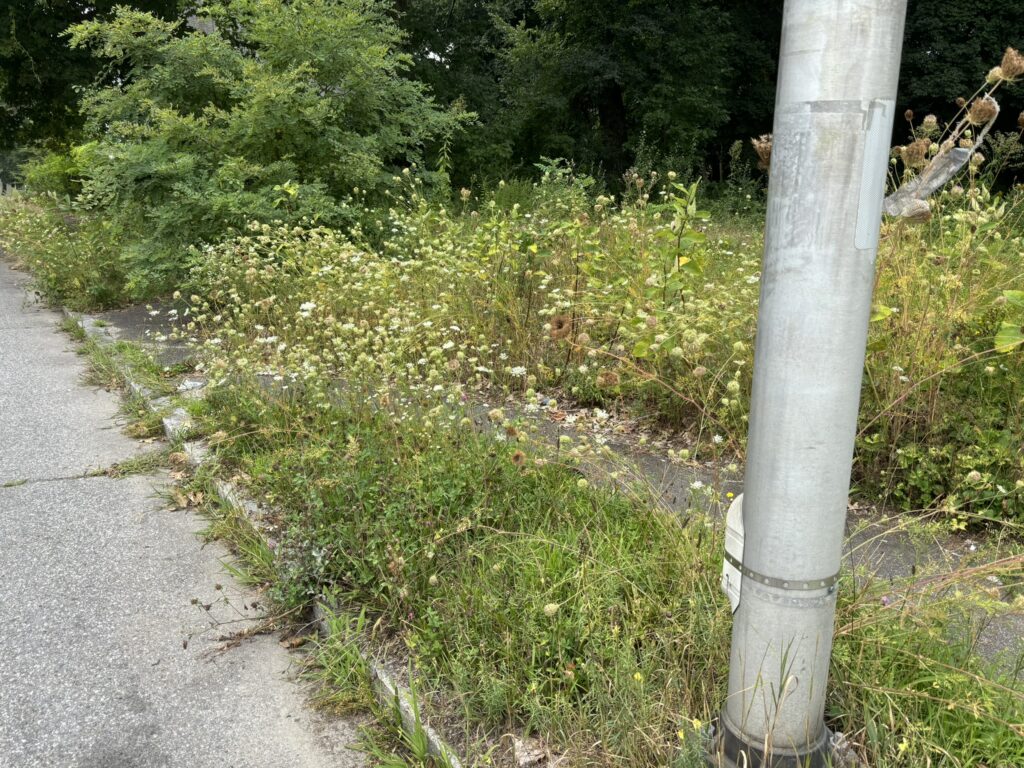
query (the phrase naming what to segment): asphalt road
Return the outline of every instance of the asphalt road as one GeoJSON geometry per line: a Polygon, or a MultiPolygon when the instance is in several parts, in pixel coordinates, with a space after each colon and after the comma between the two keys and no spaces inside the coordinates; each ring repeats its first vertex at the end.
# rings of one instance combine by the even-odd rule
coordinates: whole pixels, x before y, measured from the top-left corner
{"type": "Polygon", "coordinates": [[[117,422],[118,396],[82,385],[83,361],[74,352],[72,343],[55,329],[60,315],[33,305],[23,275],[0,263],[0,690],[0,768],[321,768],[365,765],[364,756],[347,748],[359,739],[352,721],[328,720],[308,708],[302,685],[296,681],[296,659],[271,636],[260,636],[223,651],[219,638],[251,625],[255,597],[230,580],[220,564],[228,554],[218,546],[203,546],[195,535],[203,524],[188,512],[170,511],[157,494],[162,478],[138,476],[116,479],[85,475],[151,448],[123,436],[117,422]]]}

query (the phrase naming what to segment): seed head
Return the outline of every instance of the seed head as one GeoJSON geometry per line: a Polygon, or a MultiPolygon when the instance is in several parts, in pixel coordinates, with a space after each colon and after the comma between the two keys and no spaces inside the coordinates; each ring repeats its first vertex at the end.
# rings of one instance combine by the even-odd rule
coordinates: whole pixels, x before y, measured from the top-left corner
{"type": "Polygon", "coordinates": [[[1024,73],[1024,56],[1016,48],[1008,47],[1003,56],[1000,67],[1002,71],[1003,77],[1009,80],[1013,80],[1024,73]]]}
{"type": "Polygon", "coordinates": [[[908,168],[918,169],[924,167],[927,161],[927,153],[931,143],[928,138],[922,138],[914,141],[902,149],[901,155],[904,163],[908,168]]]}
{"type": "Polygon", "coordinates": [[[986,124],[994,118],[998,114],[999,108],[998,104],[991,96],[985,96],[979,99],[976,99],[972,102],[967,115],[968,120],[972,125],[979,126],[986,124]]]}
{"type": "Polygon", "coordinates": [[[912,122],[914,118],[914,113],[912,109],[907,109],[904,113],[904,117],[908,122],[912,122]]]}
{"type": "Polygon", "coordinates": [[[933,114],[926,115],[921,124],[921,128],[927,133],[932,133],[938,129],[938,118],[933,114]]]}
{"type": "Polygon", "coordinates": [[[758,157],[758,168],[763,171],[769,171],[773,139],[772,134],[764,134],[759,137],[751,139],[751,143],[758,157]]]}
{"type": "Polygon", "coordinates": [[[619,385],[620,381],[620,377],[618,373],[614,371],[601,371],[596,378],[596,383],[599,388],[605,389],[612,388],[619,385]]]}
{"type": "Polygon", "coordinates": [[[963,97],[958,97],[955,101],[956,106],[959,108],[963,108],[966,104],[966,99],[963,97]]]}
{"type": "Polygon", "coordinates": [[[571,318],[565,315],[554,315],[550,321],[550,337],[556,340],[565,338],[569,336],[571,332],[572,323],[571,318]]]}
{"type": "Polygon", "coordinates": [[[516,466],[522,466],[525,464],[526,458],[525,454],[522,450],[517,450],[510,456],[510,461],[516,466]]]}
{"type": "Polygon", "coordinates": [[[989,70],[986,76],[986,84],[994,84],[1006,79],[1003,70],[999,65],[989,70]]]}

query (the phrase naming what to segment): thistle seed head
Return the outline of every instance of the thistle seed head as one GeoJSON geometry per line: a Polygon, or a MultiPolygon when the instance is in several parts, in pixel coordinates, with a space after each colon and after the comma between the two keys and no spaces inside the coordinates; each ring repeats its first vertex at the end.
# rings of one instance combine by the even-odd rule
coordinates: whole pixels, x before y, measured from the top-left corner
{"type": "Polygon", "coordinates": [[[550,325],[550,337],[556,340],[566,338],[571,334],[572,319],[565,315],[556,315],[551,318],[550,325]]]}
{"type": "Polygon", "coordinates": [[[1024,73],[1024,56],[1016,48],[1008,47],[1003,56],[1000,66],[1003,77],[1009,80],[1013,80],[1024,73]]]}
{"type": "Polygon", "coordinates": [[[968,120],[972,125],[979,126],[986,124],[990,121],[997,115],[999,110],[998,103],[991,97],[987,95],[981,98],[976,99],[972,102],[967,115],[968,120]]]}
{"type": "Polygon", "coordinates": [[[1006,79],[1003,69],[999,65],[989,70],[986,76],[986,83],[991,85],[1006,79]]]}
{"type": "Polygon", "coordinates": [[[923,168],[927,161],[927,154],[932,141],[926,138],[915,140],[915,141],[904,147],[901,153],[902,159],[905,165],[910,168],[917,169],[923,168]]]}
{"type": "Polygon", "coordinates": [[[772,134],[764,134],[759,137],[751,139],[751,143],[758,157],[758,168],[763,171],[769,171],[772,148],[772,134]]]}

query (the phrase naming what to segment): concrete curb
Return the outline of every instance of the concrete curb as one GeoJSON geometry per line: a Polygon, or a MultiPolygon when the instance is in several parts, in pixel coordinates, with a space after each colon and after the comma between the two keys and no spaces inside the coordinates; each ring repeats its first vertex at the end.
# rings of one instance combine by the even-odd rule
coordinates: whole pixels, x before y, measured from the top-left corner
{"type": "MultiPolygon", "coordinates": [[[[369,654],[359,650],[368,667],[371,686],[378,703],[383,707],[395,707],[399,715],[402,728],[410,737],[420,732],[426,737],[430,754],[450,768],[464,768],[464,764],[438,732],[423,720],[411,690],[399,684],[388,671],[369,654]]],[[[209,461],[210,447],[202,440],[186,440],[193,426],[190,414],[184,408],[176,407],[162,419],[164,432],[170,442],[180,442],[191,468],[198,469],[209,461]]],[[[216,478],[213,485],[221,499],[233,508],[241,512],[257,532],[264,529],[257,504],[246,498],[235,483],[216,478]]],[[[132,379],[130,370],[122,366],[119,371],[129,392],[140,400],[154,413],[164,412],[171,404],[170,397],[158,397],[150,390],[132,379]]],[[[111,345],[115,340],[88,316],[61,308],[64,317],[75,322],[92,339],[102,345],[111,345]]],[[[326,637],[329,633],[327,614],[331,607],[319,599],[313,606],[315,625],[319,634],[326,637]]]]}

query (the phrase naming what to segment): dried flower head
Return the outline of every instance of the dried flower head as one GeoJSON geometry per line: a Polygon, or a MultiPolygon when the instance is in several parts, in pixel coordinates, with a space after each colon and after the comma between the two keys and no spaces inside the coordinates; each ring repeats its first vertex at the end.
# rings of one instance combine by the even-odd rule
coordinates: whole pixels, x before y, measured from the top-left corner
{"type": "Polygon", "coordinates": [[[614,371],[601,371],[596,378],[596,383],[598,387],[603,389],[612,388],[619,385],[620,381],[620,377],[618,373],[614,371]]]}
{"type": "Polygon", "coordinates": [[[912,109],[907,109],[904,113],[904,117],[908,122],[912,122],[914,118],[914,113],[912,109]]]}
{"type": "Polygon", "coordinates": [[[901,156],[904,163],[908,168],[918,169],[924,167],[927,161],[927,153],[931,144],[930,140],[926,138],[921,138],[902,148],[901,156]]]}
{"type": "Polygon", "coordinates": [[[999,65],[990,69],[986,76],[986,83],[991,85],[1006,79],[1003,70],[999,65]]]}
{"type": "Polygon", "coordinates": [[[526,461],[526,456],[524,452],[520,450],[516,450],[510,457],[510,461],[516,466],[523,466],[526,461]]]}
{"type": "Polygon", "coordinates": [[[772,134],[764,134],[759,137],[751,139],[751,143],[758,157],[758,168],[763,171],[768,171],[770,166],[771,153],[772,149],[772,134]]]}
{"type": "Polygon", "coordinates": [[[983,125],[995,118],[999,110],[998,103],[991,97],[987,95],[981,98],[976,99],[972,102],[967,115],[968,120],[972,125],[979,126],[983,125]]]}
{"type": "Polygon", "coordinates": [[[1024,73],[1024,56],[1016,48],[1008,47],[1003,56],[1000,67],[1004,78],[1012,80],[1024,73]]]}
{"type": "Polygon", "coordinates": [[[959,108],[963,108],[966,104],[966,99],[963,97],[958,97],[955,101],[956,106],[959,108]]]}
{"type": "Polygon", "coordinates": [[[921,128],[928,133],[935,132],[938,128],[938,119],[936,115],[932,114],[926,115],[921,124],[921,128]]]}
{"type": "Polygon", "coordinates": [[[571,318],[566,315],[554,315],[550,321],[550,337],[556,340],[565,338],[569,336],[571,332],[572,324],[571,318]]]}

